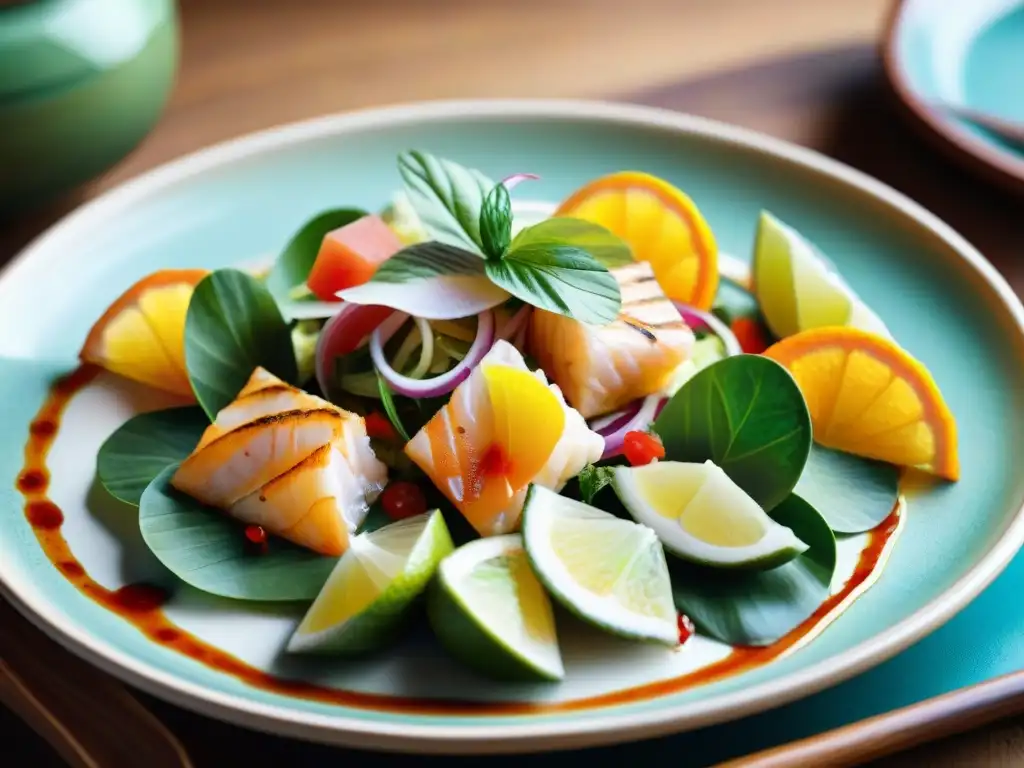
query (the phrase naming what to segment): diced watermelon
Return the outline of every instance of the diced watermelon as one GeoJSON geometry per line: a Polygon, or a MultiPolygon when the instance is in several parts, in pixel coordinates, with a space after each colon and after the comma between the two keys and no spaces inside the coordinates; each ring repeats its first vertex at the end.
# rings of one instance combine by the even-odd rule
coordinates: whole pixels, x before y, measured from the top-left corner
{"type": "Polygon", "coordinates": [[[400,239],[379,216],[368,215],[328,233],[324,237],[315,262],[307,280],[307,285],[311,292],[323,301],[338,301],[336,292],[368,282],[382,262],[404,247],[400,239]]]}

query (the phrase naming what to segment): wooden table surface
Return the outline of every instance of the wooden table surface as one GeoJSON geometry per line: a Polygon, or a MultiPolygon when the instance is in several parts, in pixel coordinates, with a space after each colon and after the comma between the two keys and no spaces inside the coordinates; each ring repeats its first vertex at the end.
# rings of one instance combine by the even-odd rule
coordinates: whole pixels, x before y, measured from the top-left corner
{"type": "MultiPolygon", "coordinates": [[[[217,141],[276,124],[341,110],[427,98],[520,96],[616,98],[684,110],[741,124],[820,149],[884,179],[925,204],[970,238],[1004,272],[1019,292],[1024,288],[1024,270],[1012,256],[1024,240],[1016,203],[966,176],[921,145],[898,120],[879,82],[874,46],[890,6],[889,0],[452,0],[363,3],[322,0],[181,0],[183,34],[180,78],[163,119],[146,141],[116,169],[71,197],[0,228],[0,259],[9,255],[71,207],[161,162],[217,141]]],[[[1024,764],[1024,719],[986,728],[894,757],[877,765],[988,766],[1024,764]]],[[[240,729],[211,730],[196,716],[156,704],[157,713],[182,734],[199,767],[225,763],[226,750],[247,740],[240,729]]],[[[13,756],[15,765],[57,766],[61,762],[10,715],[0,710],[5,755],[13,756]]]]}

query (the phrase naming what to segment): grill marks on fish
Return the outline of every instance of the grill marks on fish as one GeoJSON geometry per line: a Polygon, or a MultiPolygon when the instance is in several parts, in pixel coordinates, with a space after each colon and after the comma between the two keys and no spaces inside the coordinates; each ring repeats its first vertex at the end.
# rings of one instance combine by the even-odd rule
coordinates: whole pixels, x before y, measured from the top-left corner
{"type": "Polygon", "coordinates": [[[678,366],[688,357],[694,341],[693,334],[682,319],[674,304],[664,295],[648,263],[639,262],[611,270],[619,284],[622,298],[621,314],[617,320],[605,326],[589,326],[553,313],[537,311],[533,314],[529,333],[530,351],[553,381],[559,385],[569,403],[587,418],[614,411],[635,399],[660,391],[678,366]]]}
{"type": "Polygon", "coordinates": [[[191,455],[181,464],[171,481],[176,488],[249,524],[260,525],[272,533],[324,554],[339,555],[347,549],[349,533],[355,530],[373,500],[387,482],[386,467],[374,457],[362,418],[287,384],[261,368],[256,370],[237,398],[220,412],[191,455]]]}

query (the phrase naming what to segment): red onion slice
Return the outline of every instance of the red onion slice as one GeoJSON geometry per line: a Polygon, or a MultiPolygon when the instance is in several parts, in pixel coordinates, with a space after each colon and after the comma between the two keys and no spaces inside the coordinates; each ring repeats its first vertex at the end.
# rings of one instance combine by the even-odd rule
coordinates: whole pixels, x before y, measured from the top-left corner
{"type": "Polygon", "coordinates": [[[613,431],[605,436],[605,448],[601,459],[606,459],[618,454],[622,450],[624,438],[628,432],[636,430],[646,430],[654,420],[663,406],[666,398],[656,394],[645,397],[639,408],[633,417],[613,431]]]}
{"type": "Polygon", "coordinates": [[[502,183],[506,188],[508,192],[510,192],[523,181],[530,180],[539,180],[539,175],[528,173],[517,173],[503,179],[502,183]]]}
{"type": "Polygon", "coordinates": [[[589,425],[591,430],[596,432],[603,437],[616,431],[622,426],[632,420],[636,415],[643,403],[643,399],[639,398],[620,410],[604,416],[594,419],[589,425]]]}
{"type": "Polygon", "coordinates": [[[703,328],[717,336],[723,343],[727,357],[743,354],[743,350],[730,328],[711,312],[702,311],[681,302],[675,301],[673,303],[686,323],[693,329],[703,328]]]}
{"type": "Polygon", "coordinates": [[[501,340],[509,340],[513,338],[518,334],[520,330],[524,329],[533,308],[531,305],[524,305],[514,314],[497,335],[497,338],[501,340]]]}
{"type": "Polygon", "coordinates": [[[384,355],[383,346],[387,338],[394,334],[409,317],[403,313],[397,313],[376,329],[371,336],[369,345],[371,357],[377,370],[396,393],[412,398],[425,398],[436,397],[450,392],[467,378],[473,369],[484,357],[495,341],[495,321],[493,312],[489,310],[478,315],[478,324],[476,336],[464,359],[448,372],[439,376],[427,379],[415,379],[401,374],[391,366],[384,355]]]}
{"type": "Polygon", "coordinates": [[[354,351],[364,339],[391,316],[394,310],[382,306],[341,303],[339,311],[326,322],[317,340],[315,355],[315,372],[317,381],[324,396],[329,398],[333,375],[333,363],[336,358],[354,351]]]}

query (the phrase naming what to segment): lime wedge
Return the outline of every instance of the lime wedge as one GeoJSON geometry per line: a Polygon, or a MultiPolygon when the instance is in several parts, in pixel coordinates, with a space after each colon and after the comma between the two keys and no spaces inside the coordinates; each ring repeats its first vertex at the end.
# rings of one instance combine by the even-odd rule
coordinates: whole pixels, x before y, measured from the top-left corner
{"type": "Polygon", "coordinates": [[[889,331],[878,316],[866,306],[814,246],[795,230],[763,211],[758,224],[752,271],[755,294],[766,322],[775,336],[785,338],[801,331],[824,326],[849,326],[890,338],[889,331]]]}
{"type": "Polygon", "coordinates": [[[400,628],[413,600],[424,591],[442,559],[452,552],[453,545],[441,512],[435,511],[402,520],[354,538],[349,548],[337,563],[327,581],[288,643],[288,652],[354,654],[376,650],[392,638],[400,628]]]}
{"type": "Polygon", "coordinates": [[[626,638],[678,645],[677,613],[674,604],[668,570],[661,543],[653,530],[562,496],[539,485],[531,485],[524,507],[522,527],[525,546],[535,573],[557,600],[583,619],[609,632],[626,638]]]}
{"type": "Polygon", "coordinates": [[[614,470],[613,487],[623,504],[635,519],[653,529],[667,550],[678,557],[704,565],[723,568],[768,569],[788,562],[809,548],[789,529],[777,523],[719,467],[710,461],[695,463],[663,461],[637,467],[618,467],[614,470]]]}
{"type": "Polygon", "coordinates": [[[479,539],[462,546],[441,563],[436,581],[428,595],[428,616],[437,637],[451,654],[482,674],[506,680],[562,680],[564,673],[550,601],[531,569],[519,533],[479,539]]]}

